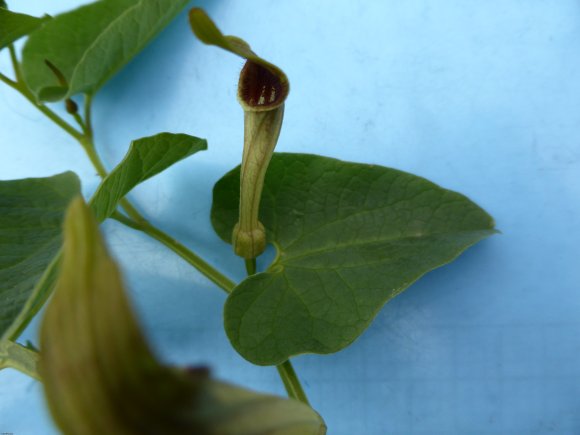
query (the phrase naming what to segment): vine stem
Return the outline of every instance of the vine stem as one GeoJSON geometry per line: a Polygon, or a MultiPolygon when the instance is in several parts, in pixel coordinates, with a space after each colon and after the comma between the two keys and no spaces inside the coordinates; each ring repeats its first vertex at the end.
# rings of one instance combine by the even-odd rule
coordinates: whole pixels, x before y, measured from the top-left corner
{"type": "Polygon", "coordinates": [[[21,69],[17,58],[16,51],[13,44],[11,44],[8,46],[11,62],[16,80],[16,82],[23,83],[23,77],[21,69]]]}
{"type": "Polygon", "coordinates": [[[231,293],[236,284],[196,254],[187,248],[182,244],[162,231],[147,222],[136,222],[116,211],[111,217],[123,224],[136,230],[140,231],[157,240],[166,246],[186,261],[193,266],[210,280],[217,285],[227,293],[231,293]]]}
{"type": "Polygon", "coordinates": [[[245,259],[245,264],[247,275],[250,276],[256,273],[256,258],[251,258],[253,259],[245,259]]]}
{"type": "Polygon", "coordinates": [[[0,370],[6,368],[13,368],[35,379],[40,381],[41,378],[37,370],[38,356],[38,352],[16,343],[7,340],[0,342],[0,370]]]}
{"type": "Polygon", "coordinates": [[[62,118],[42,103],[38,102],[24,81],[22,72],[15,51],[14,47],[11,43],[8,47],[13,70],[14,72],[15,80],[10,79],[3,74],[0,74],[0,80],[18,92],[28,100],[33,106],[79,142],[83,139],[83,133],[72,126],[62,118]]]}
{"type": "Polygon", "coordinates": [[[68,123],[45,105],[36,101],[35,97],[31,94],[29,90],[19,83],[10,79],[3,74],[0,74],[0,80],[18,92],[28,100],[32,105],[34,107],[46,116],[57,125],[79,142],[83,139],[83,134],[68,123]]]}
{"type": "Polygon", "coordinates": [[[278,373],[282,379],[287,392],[290,397],[295,399],[309,406],[310,404],[291,362],[288,360],[283,363],[277,366],[278,373]]]}

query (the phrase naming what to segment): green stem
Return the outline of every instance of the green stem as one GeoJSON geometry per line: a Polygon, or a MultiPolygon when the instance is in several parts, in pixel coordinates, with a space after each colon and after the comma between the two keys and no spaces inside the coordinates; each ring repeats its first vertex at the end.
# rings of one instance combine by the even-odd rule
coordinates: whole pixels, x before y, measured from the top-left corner
{"type": "Polygon", "coordinates": [[[75,116],[81,119],[80,125],[82,129],[82,135],[80,139],[75,137],[85,151],[89,159],[100,177],[103,178],[107,177],[108,172],[96,150],[92,128],[91,113],[92,98],[89,94],[85,94],[84,105],[84,118],[81,118],[78,114],[75,116]]]}
{"type": "Polygon", "coordinates": [[[91,137],[83,136],[79,141],[90,161],[96,170],[99,176],[104,179],[108,175],[108,171],[106,169],[95,148],[93,141],[91,137]]]}
{"type": "Polygon", "coordinates": [[[279,374],[282,379],[287,392],[289,397],[293,398],[309,406],[310,404],[293,367],[290,361],[288,360],[283,363],[277,366],[279,374]]]}
{"type": "Polygon", "coordinates": [[[92,95],[88,94],[85,94],[84,99],[84,115],[85,127],[84,131],[86,136],[93,138],[92,119],[92,95]]]}
{"type": "Polygon", "coordinates": [[[256,272],[256,258],[251,258],[253,259],[245,259],[245,263],[247,275],[250,276],[255,274],[256,272]]]}
{"type": "Polygon", "coordinates": [[[41,380],[40,376],[37,370],[38,356],[38,352],[11,341],[5,340],[0,343],[0,370],[6,368],[13,368],[37,380],[41,380]]]}
{"type": "Polygon", "coordinates": [[[236,284],[200,257],[180,243],[159,229],[146,222],[136,222],[115,211],[112,218],[127,226],[142,232],[157,240],[169,248],[208,278],[211,281],[228,293],[232,291],[236,284]]]}
{"type": "Polygon", "coordinates": [[[23,77],[19,63],[17,58],[16,51],[13,44],[10,44],[8,47],[10,55],[10,57],[13,69],[16,80],[16,82],[22,83],[24,82],[23,77]]]}
{"type": "Polygon", "coordinates": [[[87,128],[83,119],[78,113],[75,113],[71,115],[73,116],[73,117],[79,126],[83,131],[87,128]]]}
{"type": "Polygon", "coordinates": [[[37,102],[35,98],[29,90],[22,84],[12,80],[0,73],[0,80],[18,92],[28,100],[35,108],[41,112],[57,125],[79,142],[83,139],[82,133],[77,130],[60,117],[50,109],[43,104],[37,102]]]}
{"type": "Polygon", "coordinates": [[[17,86],[16,82],[4,75],[5,74],[0,73],[0,81],[4,82],[6,84],[10,87],[15,88],[15,86],[17,86]]]}
{"type": "Polygon", "coordinates": [[[139,224],[151,226],[147,221],[129,201],[125,197],[118,202],[132,220],[139,224]]]}

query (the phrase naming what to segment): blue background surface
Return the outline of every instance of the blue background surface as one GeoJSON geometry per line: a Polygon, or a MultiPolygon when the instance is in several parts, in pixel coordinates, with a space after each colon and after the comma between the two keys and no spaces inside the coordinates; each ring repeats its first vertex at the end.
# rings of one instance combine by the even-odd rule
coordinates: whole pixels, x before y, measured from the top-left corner
{"type": "MultiPolygon", "coordinates": [[[[225,33],[244,37],[258,53],[284,68],[292,84],[278,150],[317,153],[348,160],[381,164],[412,172],[470,197],[493,215],[502,233],[472,248],[452,264],[431,273],[386,305],[367,332],[348,349],[330,356],[306,355],[293,360],[313,405],[326,419],[330,434],[580,434],[580,112],[580,1],[492,0],[475,2],[460,0],[397,0],[360,2],[255,0],[251,2],[214,0],[201,3],[225,33]]],[[[241,159],[243,113],[234,98],[242,60],[194,40],[183,13],[161,36],[102,90],[95,100],[94,119],[99,150],[110,168],[122,158],[131,140],[163,131],[182,132],[208,138],[210,148],[137,188],[130,197],[147,217],[235,279],[243,278],[243,265],[213,232],[208,219],[212,185],[241,159]]],[[[112,221],[103,225],[111,249],[121,263],[144,327],[162,358],[176,364],[209,364],[220,378],[263,391],[284,394],[275,369],[251,366],[233,351],[222,329],[223,293],[162,246],[112,221]]],[[[50,175],[71,169],[81,175],[87,196],[99,182],[79,146],[4,85],[0,89],[0,179],[50,175]]],[[[0,431],[22,435],[55,434],[44,406],[40,385],[15,371],[0,371],[0,431]]],[[[55,2],[11,2],[14,9],[34,14],[54,13],[82,3],[71,0],[55,2]]],[[[22,337],[35,339],[37,323],[22,337]]],[[[8,73],[9,65],[3,54],[0,69],[8,73]]]]}

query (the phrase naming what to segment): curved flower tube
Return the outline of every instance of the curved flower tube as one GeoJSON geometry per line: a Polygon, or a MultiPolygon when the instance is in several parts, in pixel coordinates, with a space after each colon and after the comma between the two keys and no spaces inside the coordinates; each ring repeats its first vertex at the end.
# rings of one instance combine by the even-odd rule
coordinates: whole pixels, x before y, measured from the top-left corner
{"type": "Polygon", "coordinates": [[[238,99],[244,111],[244,144],[241,168],[239,218],[232,235],[232,243],[236,254],[246,259],[254,259],[264,251],[266,246],[266,237],[265,230],[259,219],[259,209],[265,175],[280,134],[284,112],[284,104],[289,92],[289,81],[281,69],[257,56],[246,42],[236,37],[223,35],[207,15],[200,9],[195,8],[190,13],[190,22],[194,33],[204,43],[218,46],[248,60],[241,71],[238,87],[238,99]]]}

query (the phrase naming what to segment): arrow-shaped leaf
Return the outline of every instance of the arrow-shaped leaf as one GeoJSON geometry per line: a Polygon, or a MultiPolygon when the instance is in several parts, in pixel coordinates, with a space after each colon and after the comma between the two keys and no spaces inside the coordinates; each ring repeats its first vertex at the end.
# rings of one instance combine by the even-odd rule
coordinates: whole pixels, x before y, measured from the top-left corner
{"type": "Polygon", "coordinates": [[[116,208],[118,203],[129,191],[142,182],[158,174],[179,161],[199,151],[207,149],[207,141],[199,138],[184,134],[160,133],[156,135],[132,141],[129,151],[121,163],[104,179],[90,202],[98,220],[102,221],[111,215],[116,208]]]}

